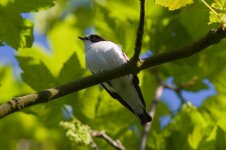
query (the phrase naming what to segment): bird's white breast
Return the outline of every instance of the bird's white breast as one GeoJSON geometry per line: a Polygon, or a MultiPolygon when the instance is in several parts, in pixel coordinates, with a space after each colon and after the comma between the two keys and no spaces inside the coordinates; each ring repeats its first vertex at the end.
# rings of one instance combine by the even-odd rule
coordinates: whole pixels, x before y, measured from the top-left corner
{"type": "Polygon", "coordinates": [[[92,43],[88,41],[85,43],[86,55],[86,61],[88,69],[92,72],[95,73],[105,70],[108,70],[114,68],[123,64],[127,61],[120,47],[117,45],[109,41],[103,41],[95,43],[92,43]]]}

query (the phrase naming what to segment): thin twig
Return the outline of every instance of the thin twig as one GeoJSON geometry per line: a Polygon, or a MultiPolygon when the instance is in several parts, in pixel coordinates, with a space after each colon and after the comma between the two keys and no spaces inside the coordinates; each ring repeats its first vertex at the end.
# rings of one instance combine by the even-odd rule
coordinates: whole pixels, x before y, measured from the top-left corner
{"type": "Polygon", "coordinates": [[[219,14],[208,4],[205,0],[201,0],[205,5],[206,6],[216,15],[218,16],[219,14]]]}
{"type": "Polygon", "coordinates": [[[176,92],[176,93],[179,98],[179,100],[180,100],[182,105],[187,103],[186,102],[186,101],[182,94],[182,89],[181,89],[177,91],[176,92]]]}
{"type": "Polygon", "coordinates": [[[93,141],[92,141],[90,145],[93,149],[98,150],[100,150],[96,143],[93,141]]]}
{"type": "Polygon", "coordinates": [[[179,98],[181,102],[181,104],[185,104],[186,103],[186,99],[183,97],[182,92],[183,90],[194,85],[196,80],[198,79],[195,77],[194,77],[189,81],[178,85],[168,84],[163,82],[159,79],[158,78],[160,85],[161,83],[164,87],[165,88],[172,90],[175,92],[176,92],[176,93],[179,98]]]}
{"type": "Polygon", "coordinates": [[[125,148],[119,140],[114,140],[103,131],[92,130],[91,132],[91,136],[94,137],[98,137],[103,139],[111,145],[118,150],[127,150],[125,148]]]}
{"type": "Polygon", "coordinates": [[[184,88],[170,84],[164,83],[162,83],[163,87],[174,91],[174,93],[175,91],[178,97],[181,102],[181,104],[185,104],[186,102],[186,101],[183,96],[182,93],[182,91],[184,88]]]}
{"type": "Polygon", "coordinates": [[[139,62],[139,56],[141,51],[142,45],[142,40],[144,27],[145,13],[145,0],[140,0],[140,16],[139,25],[137,31],[136,41],[135,46],[135,51],[134,55],[131,60],[136,63],[138,60],[139,62]]]}
{"type": "Polygon", "coordinates": [[[155,56],[149,57],[143,60],[140,66],[135,65],[131,63],[125,64],[111,70],[99,73],[94,75],[88,76],[78,80],[56,87],[40,91],[36,93],[30,94],[23,96],[14,98],[6,103],[0,105],[0,119],[12,113],[20,110],[29,106],[38,104],[48,102],[55,99],[78,91],[113,79],[126,75],[131,74],[135,74],[139,73],[139,71],[171,61],[180,59],[191,56],[201,51],[206,48],[219,42],[226,37],[226,32],[221,28],[211,30],[208,34],[201,39],[189,45],[182,47],[178,49],[169,51],[155,56]]]}
{"type": "MultiPolygon", "coordinates": [[[[149,113],[152,117],[153,118],[154,118],[156,110],[156,108],[160,100],[161,95],[162,95],[164,88],[161,84],[157,87],[155,95],[152,101],[151,106],[149,113]]],[[[142,134],[141,142],[140,146],[140,150],[145,150],[146,148],[148,136],[149,133],[151,128],[152,122],[149,123],[144,126],[144,128],[142,134]]]]}

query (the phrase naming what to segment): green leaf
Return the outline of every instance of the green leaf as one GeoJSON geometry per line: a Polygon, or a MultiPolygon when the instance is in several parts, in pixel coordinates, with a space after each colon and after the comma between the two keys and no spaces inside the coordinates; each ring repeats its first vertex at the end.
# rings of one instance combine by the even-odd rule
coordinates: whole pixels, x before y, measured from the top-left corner
{"type": "Polygon", "coordinates": [[[179,19],[183,26],[186,28],[187,32],[191,38],[191,40],[186,43],[191,43],[192,41],[197,40],[204,36],[209,30],[213,28],[213,26],[208,26],[206,25],[209,19],[208,9],[201,9],[204,7],[202,3],[197,3],[199,2],[195,3],[195,4],[188,7],[182,11],[181,12],[179,15],[180,17],[179,19]],[[193,15],[191,18],[191,13],[198,14],[200,15],[193,15]],[[193,32],[196,31],[197,31],[198,28],[198,32],[193,32]]]}
{"type": "Polygon", "coordinates": [[[226,10],[226,0],[213,0],[215,1],[211,4],[211,8],[212,7],[215,9],[223,11],[226,10]]]}
{"type": "Polygon", "coordinates": [[[84,30],[92,24],[93,24],[94,18],[94,14],[92,10],[93,9],[83,8],[85,7],[80,7],[73,13],[76,15],[76,19],[79,20],[84,20],[79,22],[81,23],[77,24],[77,28],[82,28],[80,29],[84,30]],[[88,19],[83,19],[85,18],[90,18],[88,19]]]}
{"type": "Polygon", "coordinates": [[[108,129],[109,132],[113,134],[114,132],[114,134],[120,131],[121,129],[126,128],[132,124],[138,124],[138,122],[134,114],[133,114],[126,108],[122,105],[115,99],[114,99],[103,89],[98,95],[98,101],[96,105],[96,112],[95,121],[93,122],[93,126],[95,126],[101,129],[108,129]],[[118,126],[120,123],[120,127],[118,126]]]}
{"type": "Polygon", "coordinates": [[[226,88],[226,70],[219,70],[219,72],[218,72],[214,75],[210,77],[210,81],[214,84],[215,88],[219,94],[225,94],[226,96],[225,86],[226,88]]]}
{"type": "Polygon", "coordinates": [[[46,66],[43,62],[37,63],[39,64],[34,64],[34,63],[32,59],[33,58],[23,57],[18,56],[18,59],[20,63],[21,68],[25,71],[22,74],[23,81],[25,82],[31,87],[36,90],[40,90],[48,88],[54,86],[55,80],[55,79],[46,66]]]}
{"type": "MultiPolygon", "coordinates": [[[[133,150],[139,149],[140,141],[139,137],[135,134],[137,133],[133,131],[135,130],[129,129],[131,130],[125,129],[124,130],[124,131],[119,138],[119,139],[121,142],[126,148],[126,149],[131,150],[132,150],[135,149],[133,150]],[[132,137],[134,138],[131,138],[132,137]],[[129,139],[131,140],[128,140],[129,139]]],[[[106,149],[108,148],[107,146],[106,149]]],[[[118,138],[117,136],[116,138],[118,138]]]]}
{"type": "Polygon", "coordinates": [[[226,132],[220,128],[217,129],[216,142],[216,149],[219,150],[224,150],[226,146],[226,132]]]}
{"type": "Polygon", "coordinates": [[[226,120],[223,115],[220,120],[219,118],[219,120],[217,124],[220,129],[221,127],[221,131],[222,129],[225,133],[226,131],[226,120]]]}
{"type": "Polygon", "coordinates": [[[221,23],[225,24],[224,19],[226,11],[226,0],[214,0],[214,1],[211,5],[211,7],[209,6],[212,10],[209,11],[210,14],[209,19],[209,24],[216,23],[221,23]]]}
{"type": "MultiPolygon", "coordinates": [[[[106,11],[109,11],[109,17],[117,19],[116,18],[121,21],[132,20],[138,20],[139,18],[139,1],[135,0],[130,0],[129,4],[127,1],[116,0],[112,1],[113,0],[106,1],[106,3],[104,3],[100,1],[96,0],[95,3],[96,4],[95,6],[96,8],[101,7],[108,10],[106,11]],[[107,7],[110,6],[112,7],[107,7]]],[[[96,15],[98,15],[97,13],[96,15]]]]}
{"type": "Polygon", "coordinates": [[[172,123],[171,123],[164,129],[166,142],[166,149],[170,147],[170,148],[176,150],[180,150],[183,146],[183,149],[188,150],[186,149],[191,149],[191,147],[199,147],[200,141],[202,141],[202,138],[206,137],[210,131],[208,129],[208,125],[204,117],[203,117],[201,112],[195,107],[189,104],[190,105],[185,104],[187,105],[183,105],[182,111],[175,116],[172,123]],[[194,136],[199,136],[197,137],[194,136]],[[194,138],[199,138],[197,139],[194,138]]]}
{"type": "Polygon", "coordinates": [[[95,3],[95,18],[94,23],[98,33],[102,36],[109,40],[114,42],[120,45],[127,55],[130,56],[133,54],[135,38],[139,13],[137,13],[137,10],[139,10],[139,4],[136,0],[129,3],[126,1],[117,0],[115,1],[106,1],[107,6],[112,6],[110,7],[104,7],[102,3],[95,3]],[[121,15],[121,14],[125,14],[126,15],[121,15]]]}
{"type": "Polygon", "coordinates": [[[209,20],[208,24],[217,23],[221,23],[222,21],[220,16],[224,16],[223,15],[222,13],[219,13],[219,15],[216,15],[214,12],[210,11],[209,14],[210,12],[209,20]]]}
{"type": "Polygon", "coordinates": [[[20,13],[25,12],[37,11],[51,6],[53,5],[53,0],[14,0],[16,1],[10,0],[5,0],[0,2],[0,40],[5,43],[9,45],[15,49],[27,47],[31,47],[34,39],[33,38],[33,25],[29,20],[25,19],[22,18],[20,13]]]}
{"type": "Polygon", "coordinates": [[[12,0],[2,0],[4,1],[0,2],[0,6],[2,6],[9,10],[12,10],[9,12],[14,13],[20,13],[42,10],[40,9],[45,9],[50,7],[54,5],[53,1],[55,0],[14,0],[16,1],[12,0]]]}
{"type": "Polygon", "coordinates": [[[76,53],[73,53],[69,59],[64,63],[63,68],[62,68],[58,77],[58,82],[62,84],[65,83],[81,78],[84,74],[85,73],[85,69],[81,68],[81,66],[77,56],[76,53]],[[73,69],[74,71],[71,70],[73,69]]]}
{"type": "Polygon", "coordinates": [[[192,4],[193,2],[193,0],[156,0],[156,2],[155,0],[156,4],[163,5],[161,6],[168,7],[169,10],[173,10],[178,9],[189,4],[192,4]]]}
{"type": "Polygon", "coordinates": [[[194,149],[198,149],[199,147],[199,145],[201,141],[203,138],[205,132],[205,128],[202,127],[204,126],[195,126],[191,134],[188,135],[188,142],[191,148],[194,149]]]}
{"type": "Polygon", "coordinates": [[[158,133],[158,132],[154,130],[153,132],[152,130],[152,134],[149,134],[147,146],[147,149],[154,150],[163,150],[167,149],[172,150],[170,149],[171,147],[171,146],[167,148],[166,147],[166,142],[167,142],[165,138],[166,134],[166,130],[161,130],[161,133],[158,133]]]}
{"type": "Polygon", "coordinates": [[[0,14],[1,12],[0,19],[0,40],[11,46],[15,49],[26,47],[31,47],[34,39],[33,38],[33,23],[26,19],[22,19],[22,17],[18,14],[13,13],[10,11],[5,12],[1,10],[1,5],[0,7],[0,14]]]}
{"type": "Polygon", "coordinates": [[[28,93],[32,91],[31,88],[24,83],[17,79],[16,80],[14,75],[13,77],[13,70],[11,66],[1,66],[0,64],[0,103],[6,102],[7,100],[11,99],[16,96],[20,96],[21,94],[28,93]]]}
{"type": "Polygon", "coordinates": [[[222,119],[222,117],[226,115],[226,109],[225,111],[226,105],[226,100],[225,102],[226,95],[221,95],[221,94],[219,95],[210,97],[204,101],[202,108],[202,112],[203,111],[208,113],[208,117],[210,121],[211,120],[215,122],[216,122],[222,119]]]}
{"type": "MultiPolygon", "coordinates": [[[[138,74],[139,80],[140,81],[139,85],[141,88],[142,93],[148,110],[149,108],[149,107],[152,101],[153,96],[154,98],[156,87],[157,89],[157,83],[155,79],[153,74],[150,73],[150,71],[143,71],[138,74]]],[[[163,114],[165,113],[163,112],[162,112],[163,114]]]]}

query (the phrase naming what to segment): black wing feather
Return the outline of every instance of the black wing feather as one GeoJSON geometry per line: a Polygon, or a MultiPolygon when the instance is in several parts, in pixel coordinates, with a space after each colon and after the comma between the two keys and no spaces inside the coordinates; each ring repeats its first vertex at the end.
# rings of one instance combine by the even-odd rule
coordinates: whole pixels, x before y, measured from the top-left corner
{"type": "Polygon", "coordinates": [[[136,89],[136,90],[138,93],[140,99],[145,108],[146,108],[146,105],[142,94],[141,90],[139,86],[139,80],[137,75],[133,75],[133,83],[136,89]]]}
{"type": "MultiPolygon", "coordinates": [[[[138,93],[140,99],[145,108],[146,108],[146,105],[141,91],[139,85],[139,79],[137,75],[135,73],[133,76],[133,83],[136,89],[136,90],[138,93]]],[[[125,53],[122,51],[123,55],[124,58],[127,63],[129,60],[125,53]]]]}
{"type": "MultiPolygon", "coordinates": [[[[128,109],[133,113],[135,113],[131,107],[119,96],[121,95],[119,95],[115,92],[113,92],[107,89],[105,85],[103,84],[101,84],[106,91],[112,96],[112,98],[116,99],[124,106],[128,109]]],[[[107,82],[104,83],[107,83],[110,87],[111,85],[111,84],[107,82]]]]}
{"type": "MultiPolygon", "coordinates": [[[[146,105],[141,91],[139,85],[139,79],[137,75],[135,73],[133,76],[133,83],[136,89],[136,90],[138,93],[140,99],[145,108],[146,108],[146,105]]],[[[130,61],[129,60],[124,52],[122,51],[123,56],[126,62],[130,61]]]]}

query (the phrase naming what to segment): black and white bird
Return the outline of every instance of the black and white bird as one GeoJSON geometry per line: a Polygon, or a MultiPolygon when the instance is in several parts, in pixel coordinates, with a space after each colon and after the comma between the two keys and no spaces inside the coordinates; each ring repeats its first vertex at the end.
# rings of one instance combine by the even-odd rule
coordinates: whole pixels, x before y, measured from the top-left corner
{"type": "MultiPolygon", "coordinates": [[[[85,56],[87,68],[94,74],[105,70],[109,70],[113,68],[117,67],[128,62],[128,58],[122,50],[118,45],[110,41],[106,40],[100,36],[92,34],[86,37],[78,37],[83,41],[84,41],[86,56],[85,56]]],[[[152,120],[151,116],[146,112],[146,108],[145,104],[139,85],[139,80],[137,75],[127,75],[101,84],[106,91],[115,99],[116,99],[123,105],[136,115],[141,125],[144,125],[152,120]]]]}

